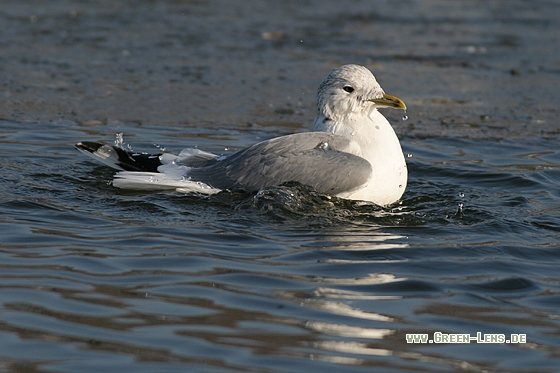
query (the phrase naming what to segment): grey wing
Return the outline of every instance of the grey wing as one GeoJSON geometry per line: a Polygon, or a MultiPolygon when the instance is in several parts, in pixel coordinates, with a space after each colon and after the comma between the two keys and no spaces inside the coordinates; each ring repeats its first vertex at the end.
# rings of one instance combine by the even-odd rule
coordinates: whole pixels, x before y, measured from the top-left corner
{"type": "Polygon", "coordinates": [[[354,190],[364,184],[369,178],[371,174],[371,165],[367,160],[347,152],[350,143],[348,139],[341,136],[319,132],[309,132],[279,137],[259,143],[238,152],[224,160],[217,161],[210,166],[192,170],[188,173],[193,179],[202,181],[220,189],[243,189],[249,191],[255,191],[267,186],[278,185],[290,181],[294,181],[311,186],[324,193],[335,195],[342,192],[354,190]]]}

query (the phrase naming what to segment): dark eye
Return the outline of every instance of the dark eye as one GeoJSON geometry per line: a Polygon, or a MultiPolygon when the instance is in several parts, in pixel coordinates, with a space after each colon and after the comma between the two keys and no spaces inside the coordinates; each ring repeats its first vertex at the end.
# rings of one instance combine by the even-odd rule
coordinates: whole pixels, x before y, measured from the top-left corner
{"type": "Polygon", "coordinates": [[[352,93],[354,90],[354,88],[350,86],[345,86],[344,85],[343,90],[349,93],[352,93]]]}

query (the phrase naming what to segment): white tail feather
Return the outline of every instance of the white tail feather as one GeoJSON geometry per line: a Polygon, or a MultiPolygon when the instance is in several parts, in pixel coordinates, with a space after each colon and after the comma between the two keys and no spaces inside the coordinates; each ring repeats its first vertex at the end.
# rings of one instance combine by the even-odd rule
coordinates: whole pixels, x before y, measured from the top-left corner
{"type": "Polygon", "coordinates": [[[176,175],[167,175],[163,173],[141,172],[123,171],[117,173],[113,181],[114,186],[122,189],[145,190],[155,191],[156,190],[176,190],[184,193],[197,192],[207,194],[214,194],[219,192],[221,190],[212,187],[204,183],[176,177],[176,175]]]}

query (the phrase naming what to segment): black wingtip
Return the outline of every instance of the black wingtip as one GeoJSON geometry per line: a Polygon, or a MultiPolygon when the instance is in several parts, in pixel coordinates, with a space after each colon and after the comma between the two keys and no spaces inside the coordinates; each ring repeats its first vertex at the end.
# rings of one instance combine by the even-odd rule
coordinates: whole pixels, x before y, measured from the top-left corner
{"type": "Polygon", "coordinates": [[[158,167],[162,164],[159,158],[160,154],[151,155],[128,152],[116,146],[109,145],[99,142],[94,142],[84,141],[75,144],[75,148],[80,151],[102,163],[118,170],[133,171],[156,172],[158,167]]]}

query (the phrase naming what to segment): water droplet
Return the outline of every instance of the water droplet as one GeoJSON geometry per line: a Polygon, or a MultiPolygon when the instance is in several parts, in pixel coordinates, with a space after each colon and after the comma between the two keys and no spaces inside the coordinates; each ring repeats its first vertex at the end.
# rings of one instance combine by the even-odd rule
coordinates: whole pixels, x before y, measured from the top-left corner
{"type": "Polygon", "coordinates": [[[413,156],[413,154],[409,153],[407,154],[406,155],[407,158],[412,158],[413,156]]]}
{"type": "Polygon", "coordinates": [[[406,110],[404,110],[403,119],[403,120],[407,120],[408,119],[408,115],[406,115],[406,110]]]}
{"type": "Polygon", "coordinates": [[[123,132],[119,132],[121,133],[116,133],[115,137],[115,141],[114,142],[115,146],[122,149],[123,148],[124,136],[123,138],[124,134],[123,132]]]}
{"type": "Polygon", "coordinates": [[[230,148],[226,147],[225,146],[224,151],[228,151],[229,149],[230,148]]]}
{"type": "Polygon", "coordinates": [[[165,146],[160,145],[156,143],[152,144],[161,151],[164,152],[166,150],[165,146]]]}
{"type": "Polygon", "coordinates": [[[459,195],[459,197],[465,197],[465,194],[462,192],[460,192],[459,195]]]}

